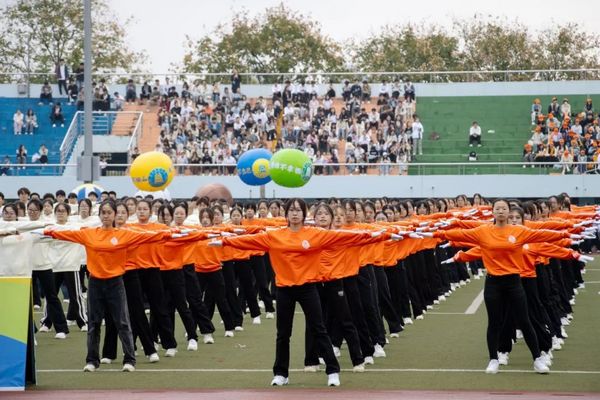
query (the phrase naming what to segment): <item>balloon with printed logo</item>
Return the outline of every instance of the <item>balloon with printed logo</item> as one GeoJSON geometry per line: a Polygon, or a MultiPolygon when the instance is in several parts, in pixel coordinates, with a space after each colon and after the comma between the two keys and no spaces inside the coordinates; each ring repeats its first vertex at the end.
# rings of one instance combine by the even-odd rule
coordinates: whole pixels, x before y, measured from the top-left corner
{"type": "Polygon", "coordinates": [[[271,179],[278,185],[290,188],[295,188],[304,186],[310,179],[312,175],[312,161],[306,153],[296,149],[284,149],[275,153],[271,159],[270,166],[271,179]]]}
{"type": "Polygon", "coordinates": [[[171,182],[175,174],[175,170],[172,161],[169,156],[161,152],[154,151],[140,154],[132,164],[130,170],[130,176],[134,185],[141,191],[154,192],[164,190],[171,182]]]}
{"type": "Polygon", "coordinates": [[[87,198],[90,193],[94,192],[99,200],[104,189],[96,184],[87,183],[78,186],[70,192],[77,195],[78,201],[87,198]]]}
{"type": "Polygon", "coordinates": [[[242,154],[238,160],[237,167],[238,175],[243,182],[249,185],[255,186],[264,185],[271,181],[269,163],[272,156],[272,153],[265,149],[252,149],[242,154]]]}

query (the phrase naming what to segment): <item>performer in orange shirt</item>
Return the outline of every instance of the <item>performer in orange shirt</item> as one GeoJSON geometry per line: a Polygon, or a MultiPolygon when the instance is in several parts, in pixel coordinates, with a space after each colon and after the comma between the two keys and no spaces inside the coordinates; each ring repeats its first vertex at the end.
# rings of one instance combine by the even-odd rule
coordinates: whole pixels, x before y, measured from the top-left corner
{"type": "Polygon", "coordinates": [[[288,384],[290,344],[295,306],[299,302],[305,314],[306,321],[318,343],[319,351],[325,360],[329,386],[339,386],[339,365],[332,349],[331,341],[324,326],[321,307],[315,282],[320,280],[319,260],[321,251],[333,246],[350,245],[358,245],[363,240],[372,238],[372,234],[367,232],[348,232],[330,231],[305,226],[304,222],[307,214],[307,206],[303,199],[293,198],[286,203],[285,214],[288,221],[288,227],[252,235],[245,235],[233,238],[225,238],[221,241],[214,241],[211,245],[227,245],[242,249],[269,251],[276,278],[277,290],[277,326],[276,357],[273,369],[274,377],[271,384],[279,386],[288,384]]]}

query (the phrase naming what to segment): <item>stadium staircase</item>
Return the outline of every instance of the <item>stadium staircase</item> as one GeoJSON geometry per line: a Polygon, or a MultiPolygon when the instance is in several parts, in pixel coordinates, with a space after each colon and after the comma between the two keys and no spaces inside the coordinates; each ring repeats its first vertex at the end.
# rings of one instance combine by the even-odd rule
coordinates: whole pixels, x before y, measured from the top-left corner
{"type": "MultiPolygon", "coordinates": [[[[52,109],[51,105],[38,105],[39,100],[34,98],[0,98],[0,161],[4,160],[5,156],[9,156],[12,164],[16,164],[16,150],[22,143],[28,151],[27,162],[31,164],[31,158],[43,143],[49,150],[48,156],[50,164],[60,162],[60,153],[59,149],[66,132],[76,111],[76,106],[68,103],[61,99],[57,99],[61,104],[65,121],[64,128],[59,125],[53,128],[49,118],[52,109]],[[18,108],[24,115],[30,107],[36,115],[39,126],[33,135],[14,135],[13,124],[13,115],[18,108]]],[[[51,167],[44,168],[29,168],[22,170],[11,169],[11,174],[16,175],[55,175],[57,171],[51,167]]]]}
{"type": "Polygon", "coordinates": [[[124,111],[138,111],[144,113],[142,123],[142,134],[138,141],[138,146],[141,153],[154,150],[160,136],[160,127],[158,124],[158,106],[154,106],[135,104],[131,104],[127,103],[124,108],[124,111]]]}

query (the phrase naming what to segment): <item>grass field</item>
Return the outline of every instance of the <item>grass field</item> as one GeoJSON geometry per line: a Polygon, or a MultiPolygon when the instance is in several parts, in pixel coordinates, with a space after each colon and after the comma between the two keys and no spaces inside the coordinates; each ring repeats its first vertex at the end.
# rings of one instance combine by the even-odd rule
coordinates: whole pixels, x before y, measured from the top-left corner
{"type": "MultiPolygon", "coordinates": [[[[423,321],[417,321],[386,346],[387,358],[380,358],[363,374],[348,372],[351,367],[347,350],[343,348],[340,360],[343,371],[341,377],[343,389],[397,389],[570,392],[600,392],[600,319],[597,314],[600,303],[600,262],[598,258],[589,267],[585,276],[586,288],[580,290],[575,308],[575,319],[567,329],[569,336],[562,351],[556,351],[551,374],[546,376],[533,374],[530,354],[522,340],[514,347],[509,366],[503,367],[498,375],[486,375],[483,371],[487,364],[487,354],[485,342],[486,313],[483,303],[474,314],[464,314],[483,288],[483,280],[475,280],[454,292],[447,300],[429,312],[423,321]]],[[[197,352],[186,352],[182,326],[179,324],[176,331],[180,350],[175,358],[162,357],[159,363],[151,364],[143,357],[139,357],[136,373],[120,373],[120,364],[103,365],[97,373],[80,373],[85,361],[85,334],[75,330],[63,341],[53,339],[53,334],[39,333],[37,351],[38,385],[34,390],[81,389],[137,389],[150,390],[173,389],[225,389],[266,388],[272,376],[271,369],[274,357],[275,321],[263,319],[263,325],[253,326],[247,318],[244,332],[236,332],[236,338],[224,338],[222,325],[216,319],[215,345],[200,344],[197,352]]],[[[304,322],[298,306],[292,341],[292,356],[289,388],[323,388],[326,382],[325,373],[303,373],[304,337],[304,322]]]]}

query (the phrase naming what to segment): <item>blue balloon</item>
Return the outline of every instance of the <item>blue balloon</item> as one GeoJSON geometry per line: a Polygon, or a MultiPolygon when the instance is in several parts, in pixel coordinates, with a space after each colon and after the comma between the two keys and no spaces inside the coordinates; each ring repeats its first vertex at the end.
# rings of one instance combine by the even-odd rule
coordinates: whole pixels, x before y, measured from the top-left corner
{"type": "Polygon", "coordinates": [[[269,170],[269,162],[272,156],[272,153],[265,149],[252,149],[242,154],[238,160],[237,167],[238,175],[243,182],[249,185],[255,186],[264,185],[271,181],[271,178],[269,170]]]}

